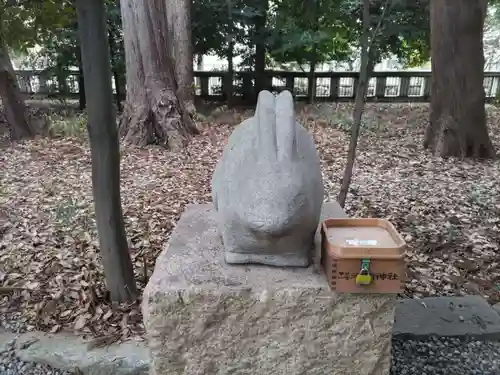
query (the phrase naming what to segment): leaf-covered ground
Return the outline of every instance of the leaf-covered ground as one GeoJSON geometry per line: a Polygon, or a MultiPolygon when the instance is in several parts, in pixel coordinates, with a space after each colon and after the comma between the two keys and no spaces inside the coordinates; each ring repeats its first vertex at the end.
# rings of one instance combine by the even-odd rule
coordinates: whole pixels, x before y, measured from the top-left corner
{"type": "MultiPolygon", "coordinates": [[[[106,296],[93,214],[90,155],[86,140],[62,138],[38,140],[0,148],[0,326],[51,331],[70,330],[96,339],[97,345],[121,338],[140,336],[143,330],[139,306],[110,306],[106,296]]],[[[386,217],[395,224],[408,243],[409,278],[405,296],[475,294],[482,295],[492,303],[500,301],[500,163],[440,159],[432,156],[420,146],[429,111],[426,105],[369,105],[365,116],[353,181],[346,209],[351,216],[386,217]]],[[[139,149],[127,148],[122,151],[122,202],[138,285],[141,291],[153,270],[155,261],[186,204],[210,201],[210,180],[213,168],[234,125],[250,114],[218,110],[200,124],[204,131],[182,153],[171,153],[159,148],[139,149]]],[[[346,132],[349,105],[323,105],[312,107],[300,107],[300,118],[313,134],[321,154],[325,185],[330,201],[336,198],[345,161],[348,139],[346,132]]],[[[500,112],[489,107],[490,132],[496,147],[500,148],[500,112]]]]}

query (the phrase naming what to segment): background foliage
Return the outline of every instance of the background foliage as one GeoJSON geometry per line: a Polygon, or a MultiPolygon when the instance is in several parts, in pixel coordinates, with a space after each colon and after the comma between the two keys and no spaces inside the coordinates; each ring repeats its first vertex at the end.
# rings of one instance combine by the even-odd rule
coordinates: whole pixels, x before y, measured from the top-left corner
{"type": "MultiPolygon", "coordinates": [[[[361,2],[357,0],[278,0],[273,2],[246,0],[192,0],[193,51],[197,55],[213,54],[222,58],[227,57],[229,37],[235,42],[234,56],[241,56],[243,63],[237,68],[248,69],[254,66],[255,44],[266,48],[266,61],[268,65],[295,63],[302,65],[315,64],[334,60],[339,62],[352,61],[357,58],[359,38],[361,30],[361,2]],[[258,25],[259,20],[265,19],[265,29],[258,25]],[[231,15],[227,2],[231,1],[231,15]]],[[[2,0],[0,4],[2,22],[0,32],[2,39],[12,50],[24,52],[31,47],[39,46],[29,63],[34,66],[52,69],[65,69],[79,66],[76,13],[72,0],[2,0]]],[[[382,26],[376,42],[376,59],[380,60],[390,54],[396,55],[401,61],[412,67],[429,60],[429,0],[374,0],[372,4],[373,28],[377,23],[384,4],[390,3],[390,9],[382,26]]],[[[120,16],[119,0],[106,0],[111,47],[115,49],[112,54],[112,63],[115,71],[123,75],[124,69],[123,45],[120,16]]]]}

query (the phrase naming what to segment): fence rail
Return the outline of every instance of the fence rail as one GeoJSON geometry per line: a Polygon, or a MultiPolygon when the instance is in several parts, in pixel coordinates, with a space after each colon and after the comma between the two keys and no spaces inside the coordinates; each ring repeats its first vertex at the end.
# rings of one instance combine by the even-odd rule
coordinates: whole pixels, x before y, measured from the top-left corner
{"type": "MultiPolygon", "coordinates": [[[[393,71],[389,72],[374,72],[369,84],[367,100],[385,102],[425,102],[429,100],[430,90],[431,73],[427,71],[393,71]]],[[[77,72],[67,72],[56,74],[33,70],[21,70],[16,72],[21,91],[31,97],[79,98],[79,77],[77,72]]],[[[355,89],[359,76],[358,72],[316,72],[315,77],[316,84],[315,101],[350,101],[354,99],[355,89]]],[[[306,100],[308,96],[308,82],[307,73],[303,72],[273,71],[266,71],[265,80],[265,88],[275,91],[286,89],[290,90],[295,96],[297,100],[306,100]]],[[[228,80],[227,72],[219,71],[198,71],[194,73],[195,78],[196,96],[206,101],[224,101],[226,97],[225,86],[228,80]]],[[[254,74],[250,72],[235,72],[233,82],[233,97],[242,101],[251,101],[254,97],[254,74]]],[[[500,72],[484,72],[484,87],[487,102],[500,96],[500,72]]]]}

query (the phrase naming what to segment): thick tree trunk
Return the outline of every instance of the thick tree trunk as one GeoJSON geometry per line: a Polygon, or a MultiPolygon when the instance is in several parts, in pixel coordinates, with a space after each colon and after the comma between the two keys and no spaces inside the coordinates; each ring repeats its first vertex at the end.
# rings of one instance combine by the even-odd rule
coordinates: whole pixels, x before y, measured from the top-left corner
{"type": "Polygon", "coordinates": [[[266,45],[265,41],[267,13],[269,5],[268,0],[257,0],[257,8],[259,15],[255,17],[255,34],[256,38],[255,45],[255,100],[257,97],[259,92],[265,88],[265,83],[266,79],[265,72],[266,63],[265,65],[266,45]]]}
{"type": "Polygon", "coordinates": [[[97,226],[106,282],[112,301],[117,302],[132,302],[139,296],[136,287],[131,259],[129,254],[122,213],[120,194],[120,159],[118,137],[114,112],[112,106],[113,98],[111,82],[110,57],[106,28],[105,10],[103,0],[76,0],[81,51],[84,73],[86,79],[87,89],[88,125],[92,158],[92,180],[97,226]]]}
{"type": "Polygon", "coordinates": [[[483,28],[487,5],[487,0],[432,0],[430,9],[431,25],[431,55],[432,73],[430,119],[424,141],[424,147],[429,149],[436,155],[443,156],[489,158],[494,156],[494,149],[489,138],[486,124],[485,97],[483,85],[484,73],[483,28]]]}
{"type": "Polygon", "coordinates": [[[194,114],[195,110],[194,103],[194,77],[192,45],[191,16],[191,0],[171,0],[167,2],[168,38],[171,42],[172,49],[170,52],[174,60],[174,67],[178,90],[177,93],[178,98],[183,101],[185,107],[190,114],[194,114]]]}
{"type": "Polygon", "coordinates": [[[5,115],[9,128],[11,140],[15,141],[23,139],[33,138],[37,133],[35,125],[30,123],[30,117],[23,97],[18,84],[6,45],[0,35],[0,97],[5,115]]]}
{"type": "Polygon", "coordinates": [[[175,149],[182,147],[190,137],[198,132],[195,124],[184,106],[183,102],[178,100],[173,58],[168,54],[172,49],[170,43],[174,42],[167,38],[168,32],[165,4],[165,0],[122,0],[121,8],[125,50],[127,90],[126,99],[120,124],[120,133],[124,138],[125,142],[143,146],[150,144],[160,144],[175,149]]]}

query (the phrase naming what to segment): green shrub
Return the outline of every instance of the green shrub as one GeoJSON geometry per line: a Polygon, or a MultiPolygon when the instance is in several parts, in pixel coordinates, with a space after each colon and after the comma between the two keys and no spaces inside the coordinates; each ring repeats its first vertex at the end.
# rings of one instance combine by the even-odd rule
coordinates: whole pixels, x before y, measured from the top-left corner
{"type": "Polygon", "coordinates": [[[77,201],[71,198],[69,198],[59,202],[56,208],[55,213],[55,219],[59,225],[68,226],[76,215],[78,211],[78,206],[77,201]]]}
{"type": "Polygon", "coordinates": [[[56,137],[72,137],[79,138],[87,136],[87,117],[86,113],[79,113],[70,117],[63,117],[58,115],[54,115],[50,116],[49,121],[49,131],[51,136],[56,137]]]}

